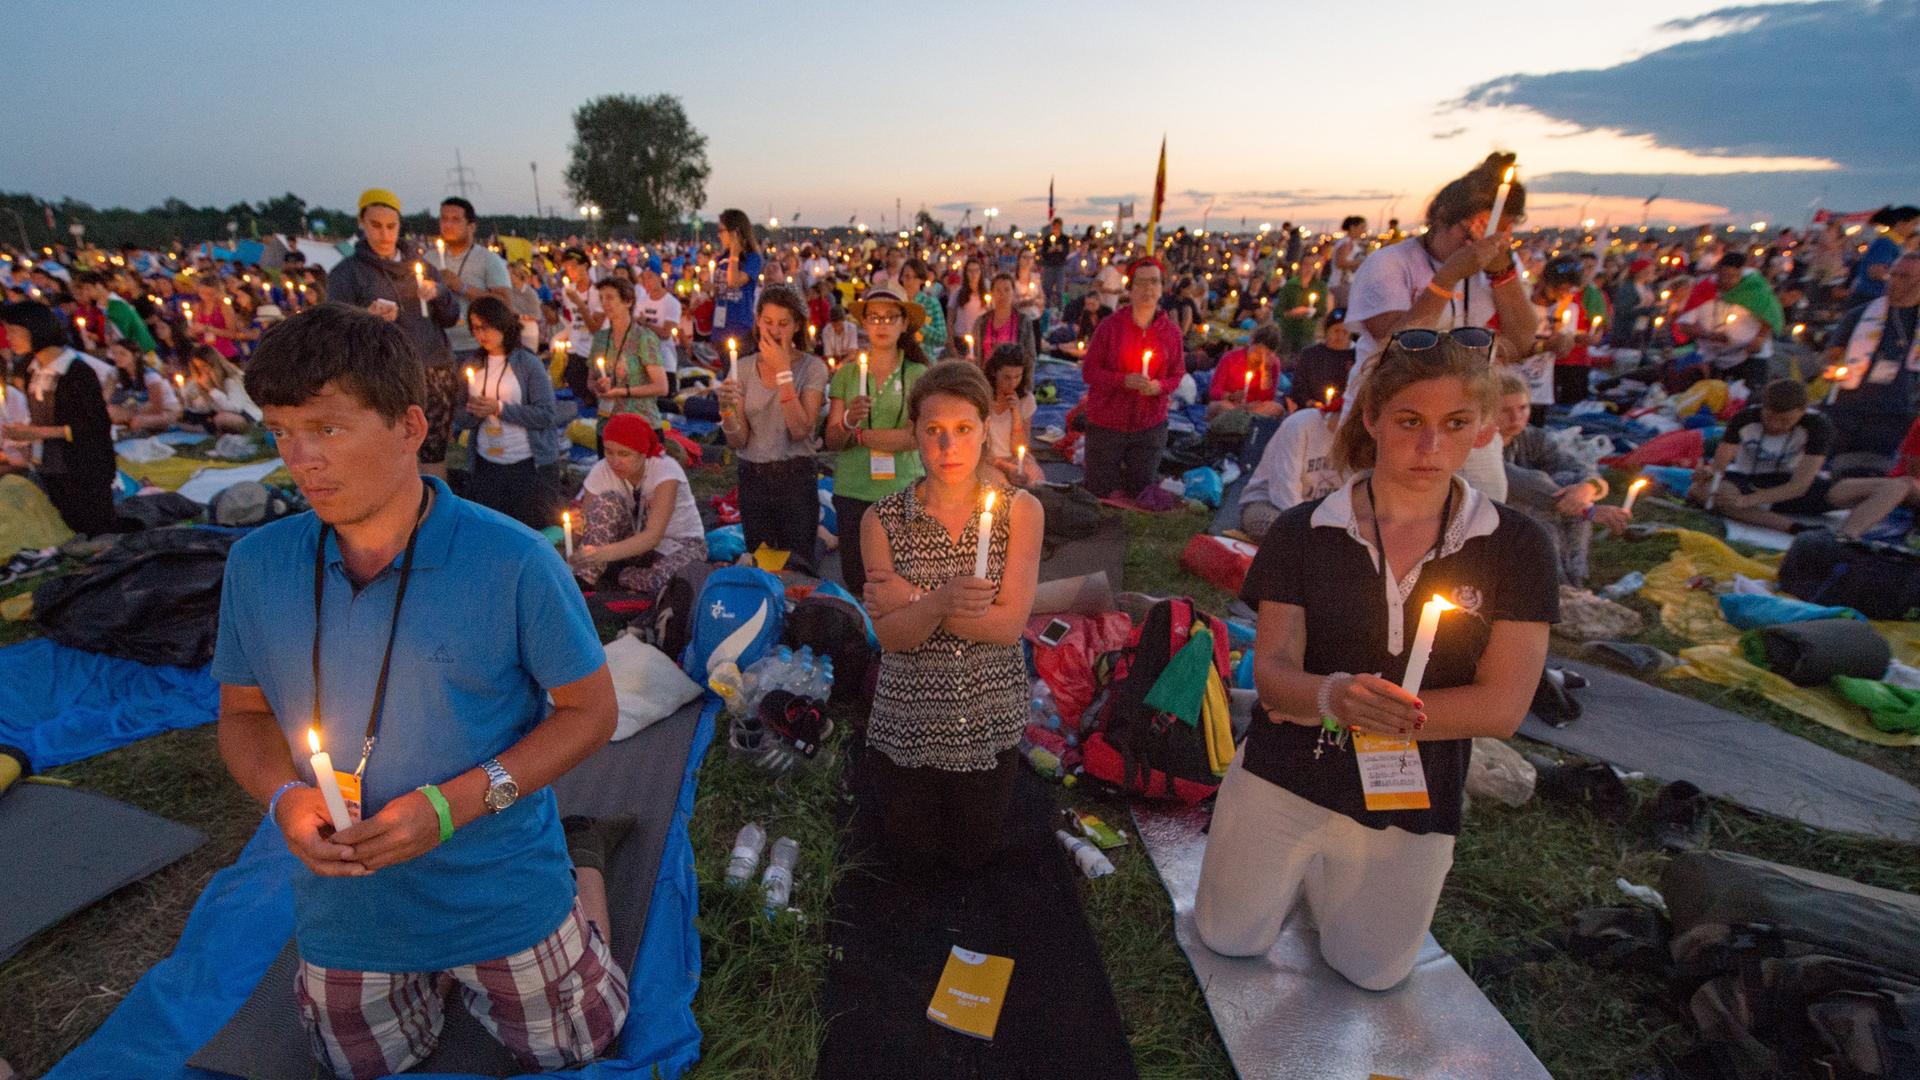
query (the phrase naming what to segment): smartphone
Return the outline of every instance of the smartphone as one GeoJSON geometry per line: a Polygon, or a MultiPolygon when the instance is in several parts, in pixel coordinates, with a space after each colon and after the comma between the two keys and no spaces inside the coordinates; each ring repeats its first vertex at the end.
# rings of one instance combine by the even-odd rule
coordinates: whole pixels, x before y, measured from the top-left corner
{"type": "Polygon", "coordinates": [[[1051,621],[1037,637],[1039,643],[1049,647],[1057,646],[1071,630],[1071,625],[1063,620],[1056,618],[1051,621]]]}

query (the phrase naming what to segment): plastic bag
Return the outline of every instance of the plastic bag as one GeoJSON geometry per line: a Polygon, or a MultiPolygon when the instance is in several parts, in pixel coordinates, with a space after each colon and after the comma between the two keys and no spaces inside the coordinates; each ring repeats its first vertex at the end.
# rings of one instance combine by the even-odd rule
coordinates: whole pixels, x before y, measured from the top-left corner
{"type": "Polygon", "coordinates": [[[1477,737],[1472,740],[1472,748],[1465,788],[1470,796],[1492,799],[1510,807],[1522,806],[1532,798],[1537,777],[1534,766],[1503,741],[1488,737],[1477,737]]]}

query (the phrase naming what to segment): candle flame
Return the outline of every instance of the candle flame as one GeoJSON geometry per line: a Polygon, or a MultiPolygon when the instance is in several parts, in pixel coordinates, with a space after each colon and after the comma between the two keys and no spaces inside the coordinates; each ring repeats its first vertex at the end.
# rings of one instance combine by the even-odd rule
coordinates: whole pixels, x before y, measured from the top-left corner
{"type": "Polygon", "coordinates": [[[1630,483],[1629,488],[1629,492],[1637,492],[1645,488],[1650,483],[1647,478],[1642,477],[1637,479],[1630,483]]]}
{"type": "Polygon", "coordinates": [[[1436,593],[1431,599],[1430,604],[1436,607],[1441,611],[1453,610],[1457,607],[1436,593]]]}
{"type": "Polygon", "coordinates": [[[321,749],[318,730],[314,727],[309,727],[307,734],[307,739],[312,754],[319,754],[321,749]]]}
{"type": "Polygon", "coordinates": [[[995,500],[995,492],[990,490],[986,494],[984,509],[984,513],[992,513],[995,500]]]}
{"type": "Polygon", "coordinates": [[[1737,321],[1737,313],[1729,313],[1726,319],[1726,324],[1731,325],[1737,321]]]}
{"type": "Polygon", "coordinates": [[[1845,366],[1840,366],[1835,369],[1835,377],[1838,379],[1844,379],[1848,376],[1849,368],[1845,366]]]}
{"type": "Polygon", "coordinates": [[[1516,166],[1510,164],[1503,173],[1502,183],[1510,184],[1513,180],[1515,175],[1516,166]]]}
{"type": "Polygon", "coordinates": [[[563,519],[563,527],[570,529],[571,521],[570,511],[563,511],[562,517],[563,519]]]}
{"type": "Polygon", "coordinates": [[[470,365],[465,368],[465,376],[470,383],[475,377],[475,368],[470,365]]]}

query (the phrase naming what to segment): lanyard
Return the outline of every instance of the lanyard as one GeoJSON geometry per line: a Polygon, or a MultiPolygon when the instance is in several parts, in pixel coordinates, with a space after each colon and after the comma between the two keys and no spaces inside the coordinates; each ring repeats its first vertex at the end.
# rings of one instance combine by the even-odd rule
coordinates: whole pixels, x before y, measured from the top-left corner
{"type": "MultiPolygon", "coordinates": [[[[1461,282],[1461,297],[1462,307],[1454,326],[1472,326],[1471,311],[1471,288],[1472,274],[1461,282]]],[[[1432,271],[1437,272],[1441,264],[1427,248],[1424,240],[1418,242],[1422,252],[1426,257],[1432,271]]],[[[1454,312],[1455,302],[1450,294],[1448,304],[1450,320],[1455,318],[1454,312]]]]}
{"type": "MultiPolygon", "coordinates": [[[[1398,583],[1392,580],[1387,554],[1381,532],[1371,484],[1370,474],[1365,482],[1373,529],[1375,545],[1379,551],[1380,571],[1384,586],[1398,594],[1398,583]]],[[[1451,516],[1454,491],[1452,481],[1449,477],[1447,494],[1443,506],[1439,533],[1434,543],[1415,565],[1416,572],[1444,543],[1451,516]]]]}
{"type": "MultiPolygon", "coordinates": [[[[355,777],[362,777],[375,744],[384,706],[384,701],[401,610],[409,582],[418,536],[432,493],[429,485],[423,492],[415,522],[406,546],[383,659],[376,683],[375,694],[365,733],[361,758],[354,772],[355,777]]],[[[312,676],[314,689],[312,723],[317,730],[321,724],[322,676],[321,665],[321,625],[325,585],[324,556],[325,544],[332,526],[323,525],[318,538],[314,560],[314,631],[311,654],[312,676]]]]}
{"type": "Polygon", "coordinates": [[[500,390],[504,383],[504,379],[509,372],[510,366],[507,356],[502,356],[500,373],[493,383],[493,392],[487,393],[487,377],[490,372],[492,357],[487,357],[487,368],[482,370],[482,390],[483,396],[498,399],[500,390]]]}

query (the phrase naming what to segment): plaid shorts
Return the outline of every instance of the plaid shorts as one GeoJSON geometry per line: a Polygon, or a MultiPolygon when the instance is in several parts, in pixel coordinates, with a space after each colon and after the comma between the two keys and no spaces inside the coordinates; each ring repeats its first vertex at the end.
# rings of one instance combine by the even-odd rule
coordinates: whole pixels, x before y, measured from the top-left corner
{"type": "Polygon", "coordinates": [[[415,1066],[435,1050],[443,1021],[445,996],[457,984],[468,1011],[527,1068],[544,1070],[576,1066],[594,1059],[611,1044],[628,1014],[628,980],[577,903],[553,934],[528,949],[500,959],[429,973],[381,973],[322,968],[302,960],[295,977],[296,997],[317,1059],[343,1080],[388,1076],[415,1066]]]}

